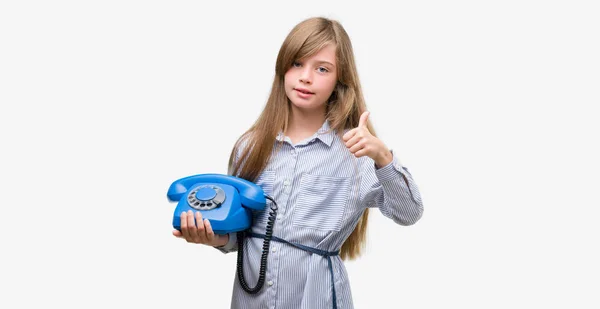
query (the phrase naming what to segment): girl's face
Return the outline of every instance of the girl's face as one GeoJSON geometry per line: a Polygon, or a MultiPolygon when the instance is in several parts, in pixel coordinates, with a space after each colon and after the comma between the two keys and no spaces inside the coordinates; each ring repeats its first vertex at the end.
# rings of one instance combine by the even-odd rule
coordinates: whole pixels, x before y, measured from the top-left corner
{"type": "Polygon", "coordinates": [[[307,110],[325,109],[325,105],[334,90],[337,80],[336,57],[336,46],[332,44],[328,44],[315,54],[310,57],[304,59],[296,60],[291,67],[286,73],[284,78],[285,84],[285,89],[287,96],[296,108],[307,110]]]}

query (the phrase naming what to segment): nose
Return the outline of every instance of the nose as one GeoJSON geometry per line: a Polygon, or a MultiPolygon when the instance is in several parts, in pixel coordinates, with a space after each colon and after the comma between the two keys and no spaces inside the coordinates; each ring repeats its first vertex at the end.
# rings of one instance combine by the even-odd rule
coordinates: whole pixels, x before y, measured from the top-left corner
{"type": "Polygon", "coordinates": [[[300,78],[299,79],[301,83],[310,84],[312,83],[312,70],[307,66],[305,67],[304,67],[300,74],[300,78]]]}

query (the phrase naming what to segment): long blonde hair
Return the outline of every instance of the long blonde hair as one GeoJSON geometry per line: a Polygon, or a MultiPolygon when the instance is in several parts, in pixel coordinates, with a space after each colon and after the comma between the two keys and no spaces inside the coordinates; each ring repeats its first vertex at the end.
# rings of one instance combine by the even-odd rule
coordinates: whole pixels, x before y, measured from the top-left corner
{"type": "MultiPolygon", "coordinates": [[[[281,131],[286,132],[291,111],[290,103],[284,88],[284,75],[296,60],[312,56],[327,44],[332,43],[336,46],[337,75],[338,80],[334,90],[327,104],[326,115],[332,129],[341,137],[345,129],[351,129],[358,126],[360,117],[366,108],[356,68],[353,50],[349,36],[338,21],[322,17],[314,17],[302,21],[293,28],[284,41],[279,51],[275,68],[275,76],[270,94],[264,109],[256,121],[238,140],[233,148],[229,159],[230,173],[250,181],[255,181],[266,166],[273,150],[277,134],[281,131]],[[242,142],[246,145],[237,158],[236,154],[242,142]]],[[[342,246],[340,254],[342,259],[354,259],[360,255],[366,241],[366,233],[368,218],[368,209],[366,209],[354,230],[342,246]]],[[[369,121],[368,128],[374,136],[375,132],[369,121]]]]}

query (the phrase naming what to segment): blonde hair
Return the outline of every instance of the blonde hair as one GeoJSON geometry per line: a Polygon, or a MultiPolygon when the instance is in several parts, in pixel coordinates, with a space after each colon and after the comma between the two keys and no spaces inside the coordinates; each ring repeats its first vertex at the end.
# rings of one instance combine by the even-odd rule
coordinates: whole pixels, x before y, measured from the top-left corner
{"type": "MultiPolygon", "coordinates": [[[[357,72],[350,38],[340,23],[334,20],[322,17],[314,17],[302,21],[293,28],[284,41],[279,51],[275,68],[275,76],[270,94],[265,107],[256,121],[238,140],[235,144],[229,158],[230,174],[249,180],[254,182],[266,166],[272,154],[277,134],[281,131],[286,132],[291,111],[290,104],[284,88],[284,75],[296,60],[312,56],[327,44],[334,44],[336,48],[337,76],[338,81],[329,99],[326,110],[326,115],[331,127],[341,138],[345,129],[351,129],[358,126],[360,117],[366,108],[357,72]],[[237,158],[238,149],[242,143],[246,146],[237,158]]],[[[342,259],[354,259],[360,255],[366,241],[366,231],[369,211],[367,207],[352,234],[346,240],[342,246],[340,254],[342,259]]],[[[369,121],[368,128],[374,136],[375,132],[369,121]]]]}

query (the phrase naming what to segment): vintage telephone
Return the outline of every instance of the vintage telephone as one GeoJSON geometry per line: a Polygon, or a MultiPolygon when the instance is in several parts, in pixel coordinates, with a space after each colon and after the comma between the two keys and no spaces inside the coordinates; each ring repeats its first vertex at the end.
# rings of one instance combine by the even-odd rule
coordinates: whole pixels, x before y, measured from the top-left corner
{"type": "Polygon", "coordinates": [[[174,229],[181,230],[180,219],[180,214],[189,210],[198,211],[202,214],[202,218],[208,219],[215,234],[237,233],[238,249],[238,258],[237,263],[239,279],[242,287],[249,293],[253,294],[258,292],[263,286],[265,277],[267,257],[272,236],[277,209],[277,205],[272,197],[266,195],[260,186],[245,179],[233,176],[218,174],[199,174],[182,178],[172,183],[168,191],[167,196],[169,201],[178,203],[174,212],[172,224],[174,229]],[[254,288],[250,288],[246,283],[243,273],[243,240],[245,233],[252,226],[252,210],[263,210],[266,206],[266,199],[271,201],[271,212],[268,219],[265,235],[258,282],[254,288]]]}

